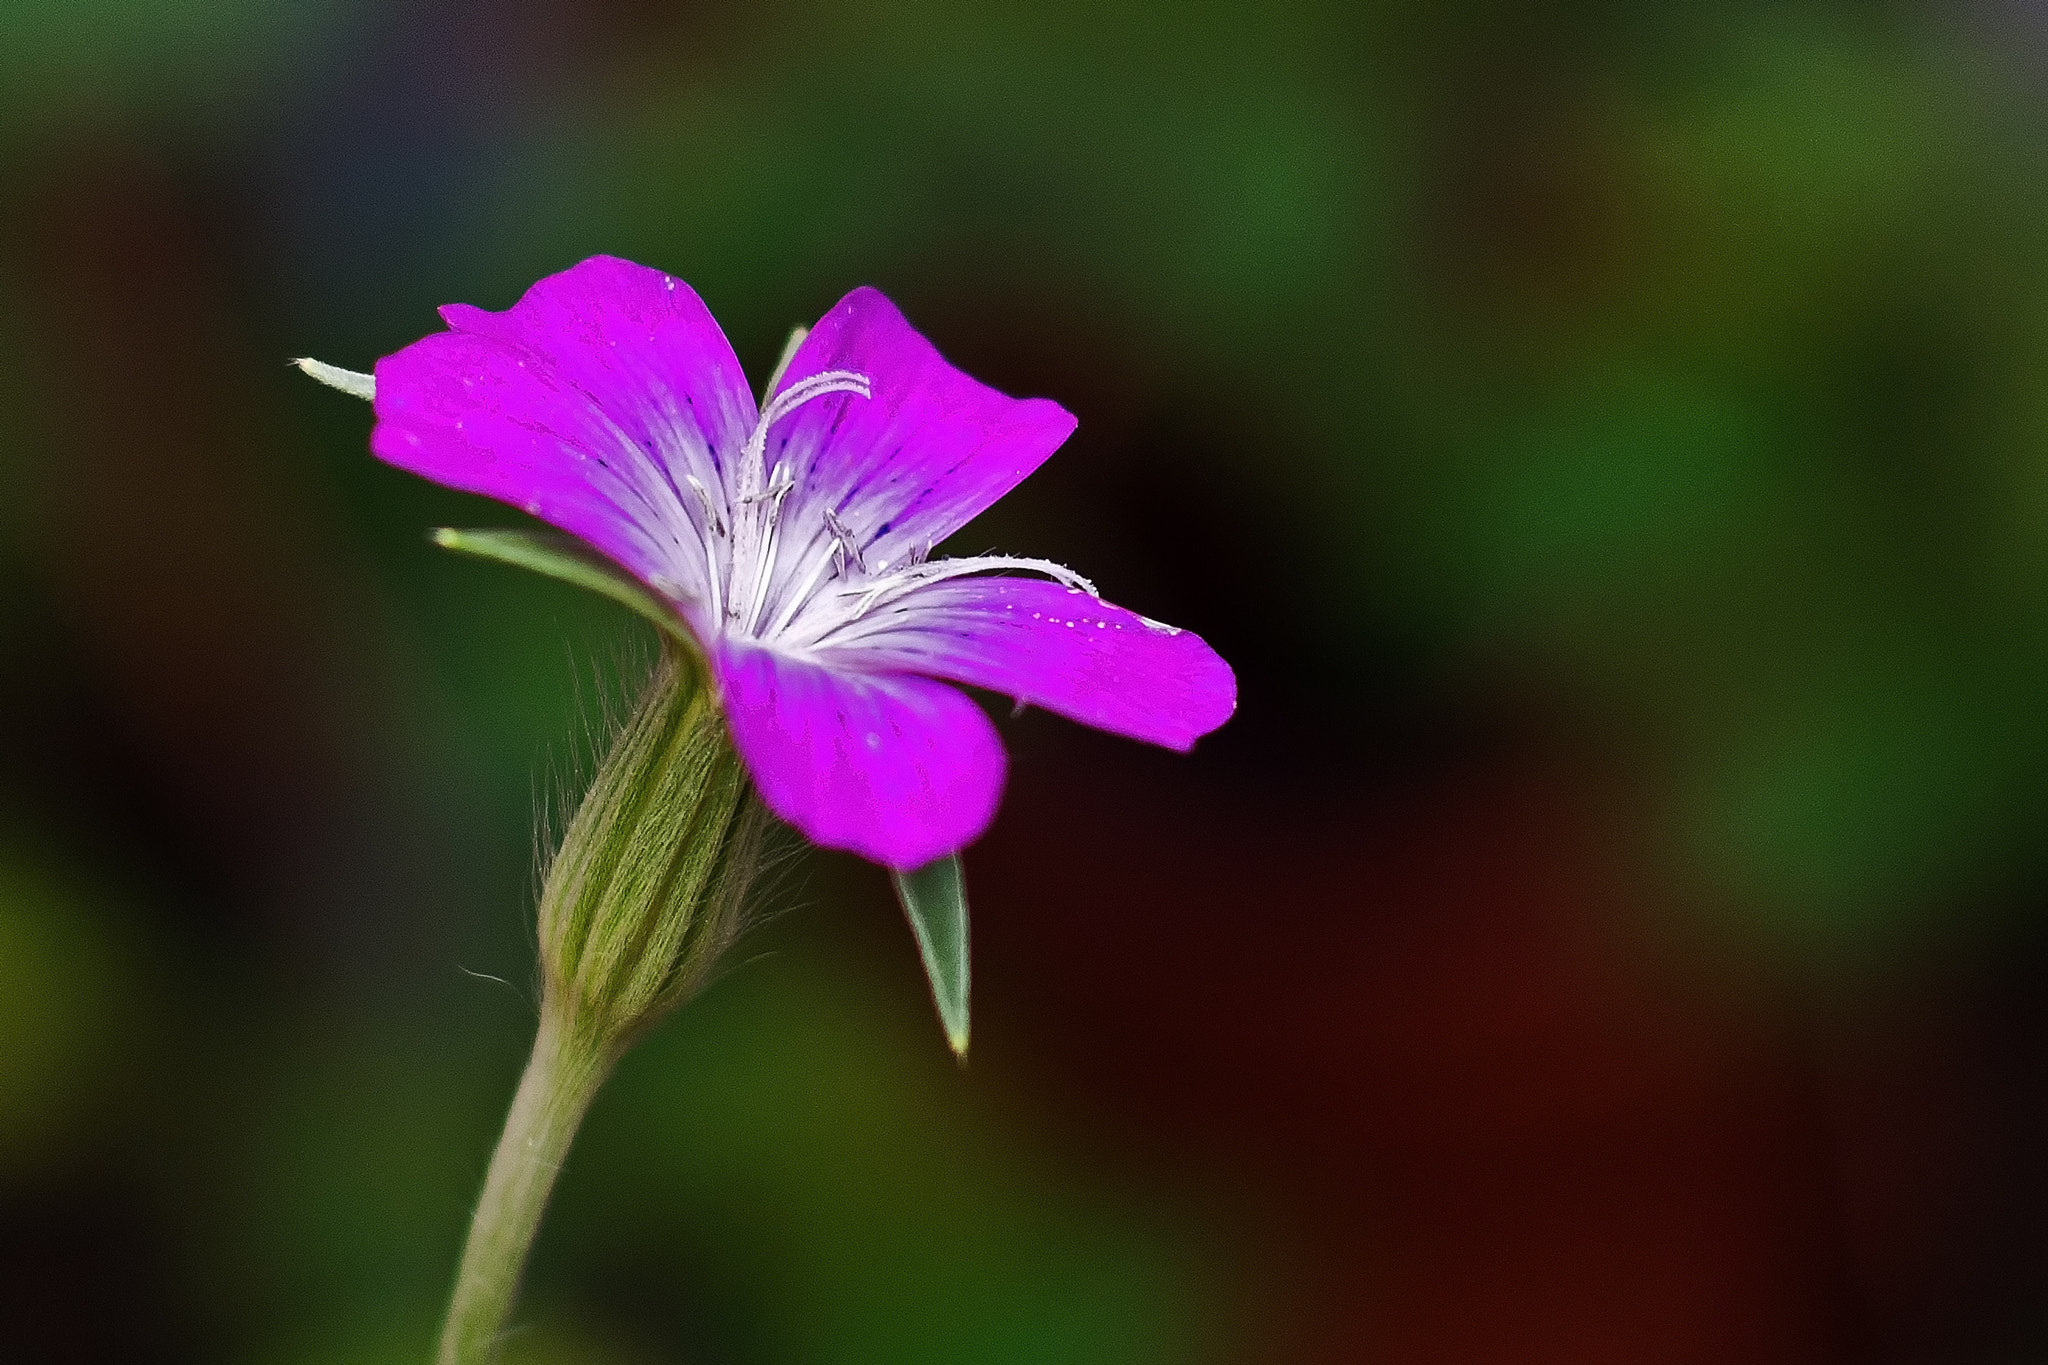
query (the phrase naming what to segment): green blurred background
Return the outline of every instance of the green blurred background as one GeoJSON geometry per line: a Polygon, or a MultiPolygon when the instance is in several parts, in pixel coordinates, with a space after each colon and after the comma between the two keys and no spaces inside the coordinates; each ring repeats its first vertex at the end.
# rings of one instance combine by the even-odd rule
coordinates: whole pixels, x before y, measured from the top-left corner
{"type": "Polygon", "coordinates": [[[637,1051],[595,1109],[543,1231],[508,1360],[520,1365],[662,1362],[2005,1362],[2048,1357],[2048,15],[2043,4],[1651,3],[673,4],[650,0],[0,0],[0,1359],[366,1365],[425,1360],[469,1206],[531,1032],[534,842],[652,651],[636,621],[572,590],[432,550],[425,528],[519,519],[374,463],[365,409],[286,368],[302,353],[360,369],[435,327],[440,302],[505,307],[535,278],[602,250],[689,278],[758,377],[791,327],[872,282],[968,372],[1077,412],[1077,437],[953,548],[1041,554],[1081,567],[1116,601],[1203,632],[1239,669],[1240,715],[1185,760],[1029,714],[1004,723],[1014,768],[999,824],[967,858],[977,917],[976,1056],[964,1072],[946,1056],[902,921],[874,868],[801,857],[722,982],[637,1051]]]}

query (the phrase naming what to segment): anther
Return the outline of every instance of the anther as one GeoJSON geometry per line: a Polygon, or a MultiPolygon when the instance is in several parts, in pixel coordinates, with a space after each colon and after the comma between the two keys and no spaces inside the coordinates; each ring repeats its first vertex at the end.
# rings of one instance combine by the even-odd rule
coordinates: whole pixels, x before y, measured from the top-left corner
{"type": "Polygon", "coordinates": [[[822,514],[828,530],[836,540],[839,553],[843,556],[841,563],[842,572],[845,561],[850,561],[864,576],[869,571],[856,537],[832,509],[826,508],[822,514]]]}
{"type": "Polygon", "coordinates": [[[692,474],[684,474],[685,481],[699,501],[703,508],[708,526],[712,534],[725,535],[725,527],[708,490],[699,478],[692,474]]]}
{"type": "Polygon", "coordinates": [[[772,499],[779,501],[794,489],[794,479],[789,475],[786,462],[779,459],[770,476],[769,485],[758,493],[743,496],[739,501],[748,505],[772,499]]]}

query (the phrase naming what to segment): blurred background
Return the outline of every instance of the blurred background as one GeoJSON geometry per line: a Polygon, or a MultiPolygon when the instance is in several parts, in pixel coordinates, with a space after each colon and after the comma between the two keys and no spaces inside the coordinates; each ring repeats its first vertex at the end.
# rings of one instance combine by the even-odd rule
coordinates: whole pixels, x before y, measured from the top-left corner
{"type": "Polygon", "coordinates": [[[468,1211],[531,1034],[536,814],[573,786],[652,646],[636,620],[572,589],[433,550],[426,528],[520,520],[372,461],[367,408],[286,368],[304,353],[359,369],[436,327],[440,302],[506,307],[538,276],[608,251],[687,277],[760,378],[789,328],[872,282],[969,373],[1079,414],[1067,448],[954,543],[1074,563],[1118,602],[1202,632],[1239,670],[1240,714],[1187,759],[1002,708],[1014,768],[1000,821],[967,860],[976,920],[976,1051],[964,1072],[948,1058],[886,880],[853,859],[803,857],[721,983],[633,1054],[592,1114],[544,1227],[508,1359],[518,1365],[666,1362],[1562,1362],[2007,1362],[2048,1356],[2048,17],[2040,4],[1416,0],[955,5],[625,0],[6,0],[0,7],[0,1356],[10,1360],[372,1365],[426,1360],[468,1211]]]}

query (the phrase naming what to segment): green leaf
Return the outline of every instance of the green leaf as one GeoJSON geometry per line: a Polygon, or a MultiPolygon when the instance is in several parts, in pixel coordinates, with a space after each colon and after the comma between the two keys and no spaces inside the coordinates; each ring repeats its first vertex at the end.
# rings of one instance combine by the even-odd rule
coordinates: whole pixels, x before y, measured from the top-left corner
{"type": "Polygon", "coordinates": [[[906,873],[891,874],[919,946],[940,1019],[953,1052],[964,1061],[969,1044],[969,929],[961,860],[953,853],[906,873]]]}
{"type": "Polygon", "coordinates": [[[433,532],[433,541],[444,548],[524,568],[593,591],[635,611],[682,644],[694,660],[699,655],[698,647],[673,605],[581,541],[558,532],[511,528],[470,529],[441,528],[433,532]]]}

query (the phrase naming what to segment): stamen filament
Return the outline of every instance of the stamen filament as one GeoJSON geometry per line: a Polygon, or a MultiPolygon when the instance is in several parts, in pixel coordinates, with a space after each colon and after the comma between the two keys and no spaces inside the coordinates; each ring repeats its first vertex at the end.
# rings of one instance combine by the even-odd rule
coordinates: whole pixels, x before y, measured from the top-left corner
{"type": "Polygon", "coordinates": [[[790,643],[802,648],[849,644],[899,628],[895,623],[876,618],[866,627],[859,626],[877,607],[898,601],[915,590],[956,578],[998,569],[1015,569],[1038,573],[1094,597],[1100,597],[1093,583],[1063,566],[1046,560],[1009,556],[979,556],[913,565],[868,585],[851,607],[828,613],[818,625],[790,643]]]}
{"type": "MultiPolygon", "coordinates": [[[[734,582],[730,619],[741,633],[755,635],[774,583],[783,505],[797,483],[784,460],[778,460],[772,472],[766,469],[766,443],[772,426],[806,403],[831,394],[846,393],[866,399],[872,396],[872,381],[865,375],[847,370],[828,370],[804,377],[768,400],[745,444],[734,475],[738,481],[737,506],[754,507],[766,502],[758,522],[736,527],[732,555],[752,558],[751,584],[742,602],[740,582],[734,582]]],[[[819,573],[814,569],[811,582],[815,583],[819,573]]]]}
{"type": "Polygon", "coordinates": [[[835,539],[828,551],[814,560],[810,574],[801,587],[788,597],[776,620],[766,633],[770,637],[778,635],[787,628],[810,600],[814,591],[833,565],[834,556],[844,552],[835,539]]]}
{"type": "Polygon", "coordinates": [[[685,480],[701,504],[704,512],[706,524],[700,537],[705,550],[710,618],[714,623],[723,618],[722,574],[718,560],[716,538],[724,535],[725,527],[714,506],[708,488],[693,474],[685,474],[685,480]]]}
{"type": "Polygon", "coordinates": [[[777,551],[781,508],[794,483],[788,476],[785,463],[779,460],[772,475],[770,487],[758,498],[768,500],[770,504],[765,514],[765,526],[763,543],[757,557],[757,568],[743,632],[752,634],[764,607],[777,551]]]}
{"type": "Polygon", "coordinates": [[[855,536],[832,509],[826,508],[822,514],[829,531],[835,539],[844,555],[865,575],[868,571],[863,554],[855,536]]]}
{"type": "Polygon", "coordinates": [[[842,392],[854,394],[864,399],[871,397],[871,382],[866,375],[844,370],[831,370],[808,376],[773,397],[760,415],[744,450],[755,461],[765,462],[765,445],[769,430],[772,426],[797,408],[819,397],[842,392]]]}

